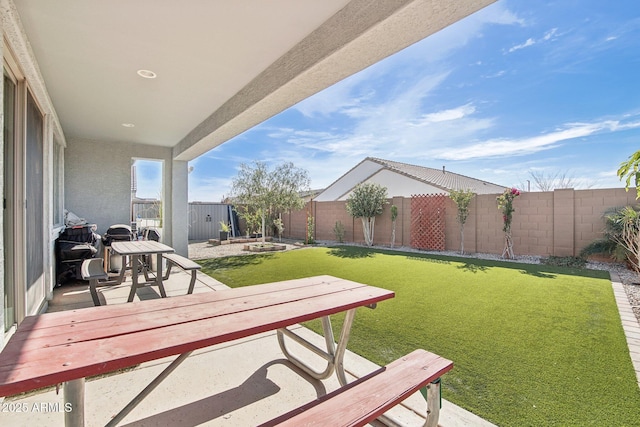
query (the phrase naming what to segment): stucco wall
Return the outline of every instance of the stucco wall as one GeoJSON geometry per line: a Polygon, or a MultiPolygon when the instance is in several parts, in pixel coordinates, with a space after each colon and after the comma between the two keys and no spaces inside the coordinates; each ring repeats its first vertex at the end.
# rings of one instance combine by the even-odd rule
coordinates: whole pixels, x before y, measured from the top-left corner
{"type": "MultiPolygon", "coordinates": [[[[549,192],[534,192],[524,193],[514,201],[515,211],[513,215],[512,233],[515,255],[565,256],[578,255],[585,246],[602,236],[604,225],[603,215],[608,208],[637,204],[634,190],[627,191],[619,189],[576,190],[566,189],[549,192]]],[[[496,195],[478,195],[471,201],[469,216],[464,228],[465,252],[501,254],[504,247],[502,216],[497,207],[496,195]]],[[[345,227],[345,242],[364,243],[360,219],[353,220],[346,212],[345,201],[331,202],[312,202],[316,225],[316,240],[335,240],[333,229],[336,221],[341,221],[345,227]]],[[[376,218],[374,245],[389,246],[391,239],[390,205],[398,206],[398,217],[396,223],[396,246],[410,245],[411,198],[395,197],[385,207],[382,215],[376,218]]],[[[460,227],[456,220],[457,208],[451,200],[447,198],[445,228],[446,250],[460,250],[460,227]]],[[[299,239],[304,238],[303,229],[298,222],[303,216],[296,212],[290,216],[284,216],[289,226],[284,236],[299,239]]]]}
{"type": "Polygon", "coordinates": [[[315,200],[319,202],[324,202],[337,200],[346,201],[350,195],[354,187],[359,183],[373,183],[382,185],[387,188],[387,193],[389,197],[398,197],[400,196],[409,197],[413,194],[430,194],[443,192],[443,190],[397,172],[386,169],[378,163],[369,160],[365,160],[359,164],[340,178],[317,196],[315,200]]]}
{"type": "MultiPolygon", "coordinates": [[[[443,190],[415,179],[387,169],[384,169],[379,171],[364,182],[378,184],[387,188],[387,195],[390,197],[409,197],[414,194],[433,194],[442,193],[443,190]]],[[[342,197],[340,200],[347,200],[351,192],[342,197]]]]}
{"type": "MultiPolygon", "coordinates": [[[[131,172],[132,158],[143,158],[163,161],[163,174],[171,173],[171,148],[124,143],[77,140],[70,140],[65,151],[65,208],[92,223],[98,224],[98,233],[103,234],[112,224],[130,224],[131,182],[131,172]]],[[[167,234],[168,229],[162,231],[167,234]]]]}

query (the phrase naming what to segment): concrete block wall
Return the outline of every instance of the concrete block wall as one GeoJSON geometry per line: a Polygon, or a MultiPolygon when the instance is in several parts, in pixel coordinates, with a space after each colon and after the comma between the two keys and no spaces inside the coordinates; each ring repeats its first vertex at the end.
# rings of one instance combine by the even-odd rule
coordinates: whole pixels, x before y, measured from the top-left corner
{"type": "MultiPolygon", "coordinates": [[[[515,209],[512,225],[512,234],[515,255],[566,256],[578,255],[585,246],[603,235],[604,225],[603,216],[606,210],[615,207],[638,204],[635,199],[636,193],[634,189],[627,191],[620,189],[578,190],[564,189],[547,192],[536,192],[522,193],[514,202],[515,209]]],[[[478,195],[472,200],[469,215],[464,227],[465,252],[502,254],[504,246],[504,237],[502,215],[497,206],[496,195],[478,195]]],[[[361,220],[351,218],[346,211],[346,202],[312,202],[316,226],[316,239],[335,241],[333,229],[336,221],[341,221],[345,228],[345,242],[364,243],[361,220]]],[[[389,246],[391,242],[391,219],[390,208],[392,204],[398,206],[398,217],[396,221],[396,246],[409,246],[411,225],[411,198],[397,197],[389,200],[381,215],[376,218],[374,238],[374,245],[389,246]]],[[[447,199],[445,207],[446,218],[445,223],[446,249],[457,252],[460,248],[460,229],[456,219],[457,209],[454,202],[447,199]]],[[[285,216],[285,237],[304,239],[306,227],[306,209],[285,216]]]]}
{"type": "Polygon", "coordinates": [[[575,230],[574,234],[575,244],[576,248],[583,248],[597,238],[602,237],[602,232],[605,224],[603,216],[608,209],[618,207],[639,205],[640,201],[635,201],[636,193],[635,189],[630,189],[628,192],[623,189],[617,189],[616,191],[596,190],[587,190],[575,191],[580,196],[575,198],[575,230]]]}

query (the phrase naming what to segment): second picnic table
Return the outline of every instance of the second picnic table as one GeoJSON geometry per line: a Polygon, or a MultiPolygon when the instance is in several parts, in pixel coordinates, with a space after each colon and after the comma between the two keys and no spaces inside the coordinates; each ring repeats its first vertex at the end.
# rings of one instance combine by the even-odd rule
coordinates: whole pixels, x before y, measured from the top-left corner
{"type": "Polygon", "coordinates": [[[158,286],[160,294],[163,298],[166,298],[166,292],[163,285],[162,264],[163,264],[162,255],[175,252],[173,248],[167,245],[151,240],[144,241],[118,241],[111,244],[112,251],[123,256],[123,260],[122,264],[121,279],[124,273],[125,259],[127,256],[131,256],[132,282],[131,290],[128,298],[128,302],[132,302],[138,288],[147,285],[153,285],[158,286]],[[148,266],[140,261],[143,256],[156,256],[156,266],[155,277],[151,281],[148,276],[148,266]],[[138,271],[140,268],[144,274],[146,281],[141,283],[138,278],[138,271]]]}

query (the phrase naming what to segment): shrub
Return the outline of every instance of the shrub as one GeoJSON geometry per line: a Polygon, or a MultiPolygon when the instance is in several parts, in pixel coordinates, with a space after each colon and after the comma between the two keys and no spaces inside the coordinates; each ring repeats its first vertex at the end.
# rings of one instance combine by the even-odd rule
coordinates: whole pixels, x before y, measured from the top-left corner
{"type": "Polygon", "coordinates": [[[563,257],[559,256],[549,256],[551,257],[541,259],[541,263],[546,265],[555,266],[574,268],[584,268],[586,264],[586,259],[581,256],[567,256],[563,257]]]}
{"type": "Polygon", "coordinates": [[[604,214],[605,223],[604,238],[596,240],[588,245],[581,251],[580,256],[585,257],[595,254],[606,255],[619,262],[628,262],[637,272],[638,268],[638,259],[640,228],[640,220],[639,207],[625,206],[627,207],[617,207],[609,209],[604,214]]]}
{"type": "Polygon", "coordinates": [[[333,231],[337,242],[342,243],[344,242],[344,236],[345,232],[344,225],[339,221],[337,221],[334,226],[333,231]]]}
{"type": "Polygon", "coordinates": [[[310,213],[307,217],[307,230],[305,243],[308,244],[314,244],[315,242],[314,236],[315,224],[314,218],[310,213]]]}

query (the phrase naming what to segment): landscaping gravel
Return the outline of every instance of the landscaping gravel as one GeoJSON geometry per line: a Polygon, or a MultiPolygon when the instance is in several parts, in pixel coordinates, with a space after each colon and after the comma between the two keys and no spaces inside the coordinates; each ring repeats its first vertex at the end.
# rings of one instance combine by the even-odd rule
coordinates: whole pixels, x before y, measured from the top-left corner
{"type": "MultiPolygon", "coordinates": [[[[640,282],[640,277],[620,263],[587,262],[586,269],[613,271],[617,273],[624,287],[635,315],[640,323],[640,282]]],[[[243,250],[245,244],[212,245],[205,241],[189,243],[189,259],[204,259],[229,256],[254,254],[243,250]]],[[[474,253],[463,255],[469,258],[492,260],[522,263],[539,264],[543,257],[535,256],[516,256],[516,260],[504,260],[499,255],[474,253]]],[[[460,253],[453,251],[427,251],[406,247],[399,247],[391,248],[387,246],[376,246],[377,249],[394,250],[407,252],[454,256],[460,257],[460,253]]],[[[281,243],[285,245],[287,250],[301,249],[305,247],[298,244],[296,240],[283,239],[281,243]]],[[[317,246],[328,246],[337,244],[330,241],[317,242],[317,246]]],[[[351,245],[344,242],[343,245],[351,245]]]]}

